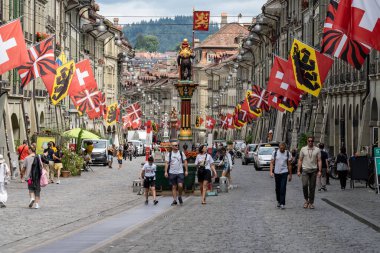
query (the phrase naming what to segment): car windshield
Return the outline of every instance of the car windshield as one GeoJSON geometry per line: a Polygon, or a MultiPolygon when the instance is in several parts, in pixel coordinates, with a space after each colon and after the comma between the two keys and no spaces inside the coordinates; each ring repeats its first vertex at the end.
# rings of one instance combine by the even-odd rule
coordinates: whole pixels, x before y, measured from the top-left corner
{"type": "Polygon", "coordinates": [[[94,148],[100,148],[98,149],[102,148],[106,148],[106,141],[94,141],[93,144],[94,148]]]}
{"type": "Polygon", "coordinates": [[[261,147],[258,152],[259,155],[272,155],[273,151],[274,151],[274,147],[261,147]]]}
{"type": "Polygon", "coordinates": [[[256,146],[254,145],[250,145],[249,147],[249,151],[253,152],[254,151],[256,146]]]}

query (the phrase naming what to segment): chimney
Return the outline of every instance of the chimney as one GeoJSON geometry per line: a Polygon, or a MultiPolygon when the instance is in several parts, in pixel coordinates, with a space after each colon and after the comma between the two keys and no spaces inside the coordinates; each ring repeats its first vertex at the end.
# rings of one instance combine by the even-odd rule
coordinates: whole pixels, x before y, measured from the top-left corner
{"type": "Polygon", "coordinates": [[[221,13],[221,28],[228,23],[227,20],[227,13],[223,13],[225,12],[221,13]]]}

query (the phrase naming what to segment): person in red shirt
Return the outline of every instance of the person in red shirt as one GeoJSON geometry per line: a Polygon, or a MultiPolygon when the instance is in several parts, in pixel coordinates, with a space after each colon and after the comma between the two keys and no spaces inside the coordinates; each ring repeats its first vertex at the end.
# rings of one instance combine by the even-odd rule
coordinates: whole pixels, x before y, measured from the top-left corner
{"type": "Polygon", "coordinates": [[[19,161],[19,165],[20,177],[22,183],[25,171],[24,164],[24,160],[29,154],[28,150],[29,150],[26,139],[24,140],[22,145],[19,146],[17,150],[18,155],[19,155],[18,159],[19,161]]]}

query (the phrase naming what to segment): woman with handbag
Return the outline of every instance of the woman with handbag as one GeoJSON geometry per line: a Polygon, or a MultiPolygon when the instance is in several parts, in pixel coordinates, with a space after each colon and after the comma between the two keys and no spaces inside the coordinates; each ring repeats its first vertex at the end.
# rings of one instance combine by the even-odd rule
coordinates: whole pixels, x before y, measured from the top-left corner
{"type": "Polygon", "coordinates": [[[348,164],[348,157],[346,153],[346,149],[345,147],[341,147],[340,152],[337,157],[337,171],[340,181],[341,189],[344,190],[345,190],[346,186],[347,177],[349,169],[348,164]]]}
{"type": "Polygon", "coordinates": [[[39,207],[40,195],[41,187],[40,183],[42,172],[42,162],[40,156],[36,156],[35,151],[36,151],[34,147],[29,147],[29,156],[25,159],[25,163],[24,165],[26,169],[25,178],[28,184],[28,188],[30,197],[29,208],[32,208],[35,203],[34,209],[38,209],[39,207]]]}
{"type": "Polygon", "coordinates": [[[204,144],[199,147],[199,153],[196,158],[195,163],[197,167],[197,174],[201,192],[202,204],[206,204],[206,195],[208,183],[210,183],[212,178],[211,173],[211,169],[213,173],[213,178],[215,178],[217,174],[215,169],[213,157],[212,159],[211,155],[207,154],[207,148],[204,144]]]}

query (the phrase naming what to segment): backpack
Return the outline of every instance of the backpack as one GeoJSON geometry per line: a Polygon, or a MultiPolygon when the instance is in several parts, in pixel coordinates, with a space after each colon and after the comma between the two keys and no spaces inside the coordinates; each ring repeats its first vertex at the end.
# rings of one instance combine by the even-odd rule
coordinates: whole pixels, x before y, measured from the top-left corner
{"type": "MultiPolygon", "coordinates": [[[[274,157],[274,161],[273,166],[275,166],[276,159],[278,150],[278,148],[275,152],[274,157]]],[[[290,151],[286,150],[287,156],[287,161],[289,161],[289,156],[290,158],[289,152],[290,151]]]]}
{"type": "MultiPolygon", "coordinates": [[[[169,173],[170,169],[171,159],[172,155],[172,151],[170,151],[169,155],[169,159],[167,173],[169,173]]],[[[180,153],[182,163],[183,165],[184,161],[182,151],[179,151],[180,153]]]]}

